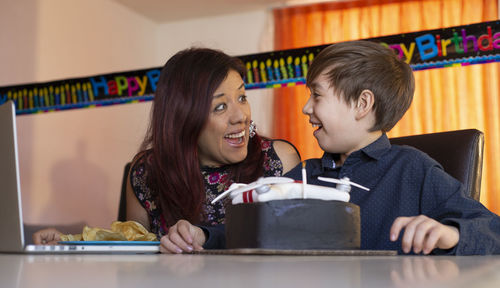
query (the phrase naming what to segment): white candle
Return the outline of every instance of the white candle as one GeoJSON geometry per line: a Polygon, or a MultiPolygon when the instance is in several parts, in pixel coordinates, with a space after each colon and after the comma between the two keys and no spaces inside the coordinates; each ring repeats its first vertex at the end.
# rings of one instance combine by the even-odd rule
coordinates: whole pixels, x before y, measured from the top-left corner
{"type": "Polygon", "coordinates": [[[307,183],[306,164],[306,163],[304,160],[302,163],[302,182],[303,192],[303,199],[307,199],[307,193],[306,189],[307,183]]]}

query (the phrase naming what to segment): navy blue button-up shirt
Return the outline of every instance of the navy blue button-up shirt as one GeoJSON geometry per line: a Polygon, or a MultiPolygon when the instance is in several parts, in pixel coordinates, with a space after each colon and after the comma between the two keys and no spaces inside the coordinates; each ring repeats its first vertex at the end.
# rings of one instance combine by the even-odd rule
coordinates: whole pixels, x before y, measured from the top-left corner
{"type": "MultiPolygon", "coordinates": [[[[394,250],[403,253],[401,247],[401,233],[397,242],[390,242],[390,229],[395,219],[400,216],[415,216],[423,214],[445,224],[459,228],[460,237],[458,245],[449,251],[433,250],[434,254],[500,254],[500,217],[489,211],[480,203],[464,195],[464,186],[457,180],[445,172],[440,165],[426,154],[409,146],[391,145],[385,133],[376,141],[362,149],[351,153],[341,167],[335,167],[335,161],[340,155],[325,153],[321,159],[307,159],[307,183],[334,187],[335,184],[324,182],[317,179],[318,176],[337,178],[347,177],[352,181],[371,189],[368,191],[352,186],[349,201],[360,206],[361,220],[361,249],[394,250]]],[[[298,180],[302,179],[300,164],[285,175],[298,180]]]]}

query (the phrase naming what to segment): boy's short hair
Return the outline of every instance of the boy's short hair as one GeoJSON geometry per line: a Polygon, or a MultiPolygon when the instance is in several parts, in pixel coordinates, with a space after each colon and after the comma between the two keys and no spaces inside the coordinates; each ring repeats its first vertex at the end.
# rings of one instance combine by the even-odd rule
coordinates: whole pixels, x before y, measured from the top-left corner
{"type": "Polygon", "coordinates": [[[378,43],[360,40],[333,44],[322,50],[314,60],[309,69],[307,76],[307,86],[311,87],[312,82],[320,75],[325,73],[330,82],[330,86],[349,104],[353,101],[357,101],[362,91],[367,89],[373,92],[374,98],[375,124],[369,131],[381,130],[387,133],[400,120],[410,106],[414,92],[414,78],[411,67],[397,56],[392,50],[378,43]]]}

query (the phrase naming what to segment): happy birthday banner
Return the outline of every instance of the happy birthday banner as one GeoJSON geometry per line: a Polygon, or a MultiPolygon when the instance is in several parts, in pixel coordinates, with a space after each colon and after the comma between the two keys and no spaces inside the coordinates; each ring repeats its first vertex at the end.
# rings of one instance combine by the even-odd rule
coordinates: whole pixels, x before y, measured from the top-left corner
{"type": "MultiPolygon", "coordinates": [[[[154,68],[48,82],[4,87],[0,87],[0,105],[9,100],[15,101],[17,115],[90,107],[103,106],[116,104],[148,101],[153,99],[160,73],[162,67],[154,68]]],[[[416,71],[428,69],[496,62],[500,62],[500,20],[475,24],[367,39],[364,40],[377,42],[392,49],[416,71]]],[[[330,45],[320,45],[302,48],[239,56],[247,68],[245,83],[246,89],[272,88],[291,86],[305,83],[305,76],[310,65],[314,58],[321,50],[330,45]]]]}
{"type": "MultiPolygon", "coordinates": [[[[420,70],[496,62],[500,62],[500,20],[475,24],[439,29],[366,39],[365,40],[377,42],[394,50],[399,57],[409,63],[414,71],[420,70]]],[[[329,44],[316,46],[243,56],[238,57],[243,60],[247,67],[246,84],[246,89],[265,88],[274,88],[304,84],[308,68],[316,55],[329,44]]]]}
{"type": "Polygon", "coordinates": [[[0,87],[0,105],[10,99],[15,102],[16,114],[25,114],[65,110],[70,109],[111,105],[116,104],[146,101],[153,99],[153,95],[160,75],[160,68],[148,69],[78,78],[50,82],[4,87],[0,87]]]}

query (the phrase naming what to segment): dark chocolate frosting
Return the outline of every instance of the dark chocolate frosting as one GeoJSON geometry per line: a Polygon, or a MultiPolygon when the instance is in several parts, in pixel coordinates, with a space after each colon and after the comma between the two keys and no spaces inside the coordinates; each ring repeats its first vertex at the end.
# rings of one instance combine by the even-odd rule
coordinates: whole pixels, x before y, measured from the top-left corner
{"type": "Polygon", "coordinates": [[[284,249],[360,249],[360,208],[356,204],[339,201],[328,201],[312,199],[289,199],[265,202],[230,205],[226,206],[226,248],[230,249],[243,248],[284,249]]]}

